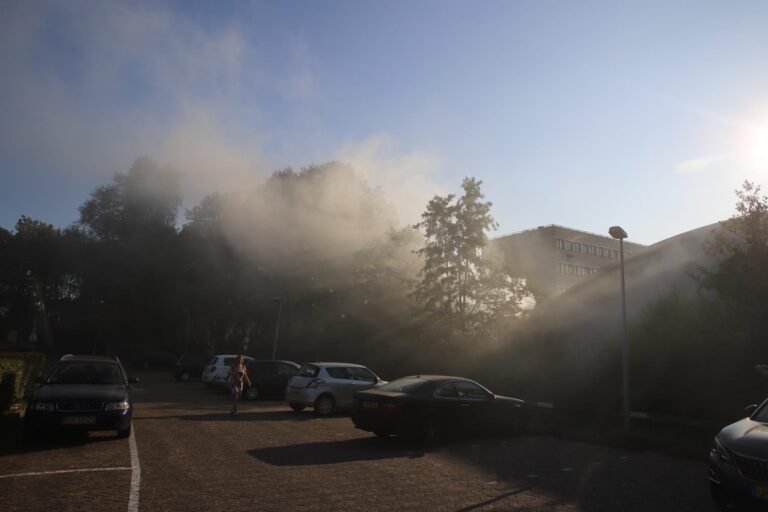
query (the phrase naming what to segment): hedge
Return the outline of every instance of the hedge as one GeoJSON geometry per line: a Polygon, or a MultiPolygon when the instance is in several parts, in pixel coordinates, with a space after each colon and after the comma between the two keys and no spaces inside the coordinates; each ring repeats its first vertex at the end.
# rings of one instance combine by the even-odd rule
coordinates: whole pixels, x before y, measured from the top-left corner
{"type": "Polygon", "coordinates": [[[45,361],[44,355],[40,353],[24,352],[0,352],[0,383],[6,373],[16,373],[15,386],[13,393],[13,402],[18,401],[33,391],[37,379],[40,375],[45,361]]]}

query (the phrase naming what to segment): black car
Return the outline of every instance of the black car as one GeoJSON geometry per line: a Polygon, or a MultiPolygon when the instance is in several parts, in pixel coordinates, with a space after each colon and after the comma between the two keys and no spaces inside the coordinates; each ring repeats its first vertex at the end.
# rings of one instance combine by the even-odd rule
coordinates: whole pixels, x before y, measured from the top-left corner
{"type": "Polygon", "coordinates": [[[357,428],[371,432],[381,437],[393,434],[416,437],[425,444],[432,445],[439,443],[444,436],[454,434],[472,434],[518,432],[526,425],[526,408],[523,400],[496,395],[476,382],[465,378],[446,376],[429,376],[421,375],[401,378],[377,388],[356,393],[352,414],[352,420],[357,428]]]}
{"type": "Polygon", "coordinates": [[[728,502],[746,500],[768,504],[768,399],[758,407],[753,405],[747,408],[753,414],[722,429],[715,438],[710,452],[709,479],[713,496],[717,502],[728,502]]]}
{"type": "Polygon", "coordinates": [[[119,438],[130,436],[133,405],[129,383],[137,383],[139,379],[129,379],[119,360],[115,357],[83,356],[66,355],[53,366],[47,378],[31,397],[27,407],[24,422],[24,430],[25,438],[30,439],[47,432],[79,430],[83,431],[116,430],[119,438]]]}
{"type": "Polygon", "coordinates": [[[276,398],[284,398],[288,380],[299,372],[300,366],[296,363],[290,361],[276,360],[253,360],[246,364],[247,372],[252,385],[244,388],[243,395],[251,401],[263,396],[268,396],[276,398]]]}
{"type": "Polygon", "coordinates": [[[201,379],[203,371],[207,365],[211,358],[211,356],[202,354],[194,354],[188,353],[180,356],[175,365],[174,370],[174,377],[176,381],[188,381],[193,379],[197,380],[201,379]]]}

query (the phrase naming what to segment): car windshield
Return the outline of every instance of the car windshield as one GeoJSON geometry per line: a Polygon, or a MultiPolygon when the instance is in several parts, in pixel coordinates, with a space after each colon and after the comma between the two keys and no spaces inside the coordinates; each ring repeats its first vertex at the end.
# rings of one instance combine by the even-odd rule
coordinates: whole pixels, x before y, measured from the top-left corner
{"type": "Polygon", "coordinates": [[[117,364],[113,363],[89,362],[70,362],[63,363],[56,367],[48,379],[48,384],[88,384],[111,385],[121,385],[125,383],[121,372],[117,364]]]}
{"type": "Polygon", "coordinates": [[[429,382],[425,380],[417,378],[401,378],[384,385],[377,389],[395,392],[410,393],[415,393],[429,382]]]}

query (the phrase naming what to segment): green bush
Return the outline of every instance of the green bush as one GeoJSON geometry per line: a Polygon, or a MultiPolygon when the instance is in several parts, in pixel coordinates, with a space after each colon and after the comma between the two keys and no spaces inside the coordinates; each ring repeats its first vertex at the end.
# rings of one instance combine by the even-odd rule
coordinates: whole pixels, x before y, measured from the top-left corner
{"type": "Polygon", "coordinates": [[[6,373],[16,373],[15,387],[13,395],[14,401],[19,401],[26,395],[32,392],[37,378],[40,374],[44,364],[45,359],[43,354],[39,353],[23,352],[0,352],[0,382],[6,373]]]}

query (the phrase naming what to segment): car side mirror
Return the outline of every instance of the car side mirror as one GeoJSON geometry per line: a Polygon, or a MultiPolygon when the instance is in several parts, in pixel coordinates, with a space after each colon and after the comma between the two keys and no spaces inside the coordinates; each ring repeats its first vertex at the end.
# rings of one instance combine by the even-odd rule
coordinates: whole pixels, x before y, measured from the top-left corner
{"type": "Polygon", "coordinates": [[[745,413],[749,416],[751,416],[753,412],[757,409],[758,405],[756,404],[751,404],[744,408],[745,413]]]}
{"type": "Polygon", "coordinates": [[[139,383],[139,378],[137,377],[131,377],[128,379],[128,383],[131,384],[135,384],[139,383]]]}

